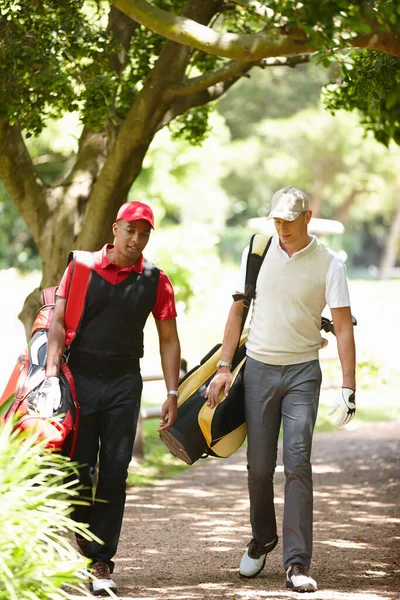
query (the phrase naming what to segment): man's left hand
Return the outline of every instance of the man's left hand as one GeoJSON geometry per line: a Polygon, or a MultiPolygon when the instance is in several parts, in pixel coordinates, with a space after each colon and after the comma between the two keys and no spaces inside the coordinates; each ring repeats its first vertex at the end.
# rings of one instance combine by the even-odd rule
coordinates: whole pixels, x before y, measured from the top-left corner
{"type": "Polygon", "coordinates": [[[50,376],[45,379],[38,390],[36,401],[36,412],[40,417],[47,418],[52,417],[55,411],[60,407],[61,401],[61,396],[60,381],[58,376],[50,376]]]}
{"type": "Polygon", "coordinates": [[[355,390],[349,388],[343,387],[340,394],[335,401],[332,406],[327,415],[332,415],[339,408],[339,412],[334,425],[339,427],[344,425],[350,422],[354,416],[356,411],[355,394],[355,390]]]}
{"type": "Polygon", "coordinates": [[[172,395],[163,403],[161,411],[160,424],[156,431],[161,431],[169,429],[177,419],[177,400],[176,396],[172,395]]]}

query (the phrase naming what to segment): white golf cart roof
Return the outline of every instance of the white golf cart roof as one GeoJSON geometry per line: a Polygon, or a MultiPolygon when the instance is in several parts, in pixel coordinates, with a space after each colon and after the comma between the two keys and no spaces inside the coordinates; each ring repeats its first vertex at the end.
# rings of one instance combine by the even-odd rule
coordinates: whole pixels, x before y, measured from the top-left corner
{"type": "MultiPolygon", "coordinates": [[[[344,225],[339,221],[312,217],[308,227],[309,232],[318,235],[325,235],[342,234],[344,231],[344,225]]],[[[265,233],[272,234],[276,233],[274,225],[273,219],[267,219],[264,217],[259,217],[250,219],[249,218],[248,224],[251,229],[256,230],[261,233],[265,233]]]]}

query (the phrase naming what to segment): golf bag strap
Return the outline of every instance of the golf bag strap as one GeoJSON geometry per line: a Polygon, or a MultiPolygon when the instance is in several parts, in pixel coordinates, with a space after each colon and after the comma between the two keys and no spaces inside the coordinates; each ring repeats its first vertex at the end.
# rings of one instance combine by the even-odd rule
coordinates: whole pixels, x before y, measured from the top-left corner
{"type": "Polygon", "coordinates": [[[83,316],[87,290],[89,285],[94,263],[93,253],[86,251],[71,251],[68,258],[68,263],[72,262],[72,267],[71,278],[67,297],[65,313],[66,346],[69,346],[75,337],[83,316]]]}
{"type": "Polygon", "coordinates": [[[240,295],[234,295],[234,300],[239,299],[244,299],[244,304],[241,328],[242,331],[247,318],[251,303],[255,295],[257,278],[263,261],[273,238],[262,234],[254,234],[251,238],[250,242],[246,268],[245,285],[245,291],[241,298],[236,297],[240,295]]]}
{"type": "Polygon", "coordinates": [[[54,287],[44,288],[43,291],[43,304],[46,305],[50,305],[54,304],[56,294],[57,286],[52,286],[54,287]]]}

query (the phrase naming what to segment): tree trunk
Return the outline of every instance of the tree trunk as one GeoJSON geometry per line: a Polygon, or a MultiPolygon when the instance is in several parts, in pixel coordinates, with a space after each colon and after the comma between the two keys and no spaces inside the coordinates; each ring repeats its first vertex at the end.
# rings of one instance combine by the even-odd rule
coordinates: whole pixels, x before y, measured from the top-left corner
{"type": "Polygon", "coordinates": [[[323,196],[323,181],[320,175],[320,169],[318,163],[313,168],[314,177],[313,182],[310,188],[310,208],[313,212],[313,216],[318,218],[320,215],[323,196]]]}
{"type": "Polygon", "coordinates": [[[389,233],[386,238],[386,242],[384,251],[379,268],[379,279],[383,280],[390,278],[390,270],[395,266],[397,257],[400,240],[400,196],[398,196],[397,209],[394,215],[390,228],[389,233]]]}
{"type": "MultiPolygon", "coordinates": [[[[58,284],[66,266],[69,251],[73,249],[96,250],[112,239],[111,229],[119,206],[127,200],[128,192],[141,171],[143,160],[156,133],[170,118],[165,116],[172,112],[175,117],[191,107],[208,102],[212,97],[205,95],[199,100],[199,84],[193,94],[191,89],[182,87],[187,83],[186,71],[193,49],[171,42],[166,42],[157,61],[119,128],[110,125],[99,133],[84,128],[80,141],[75,165],[62,183],[55,188],[45,188],[33,167],[19,131],[9,130],[20,145],[21,163],[30,176],[31,190],[18,190],[18,194],[10,192],[10,195],[31,228],[43,264],[41,285],[27,297],[19,317],[28,336],[35,314],[41,303],[41,289],[58,284]],[[181,106],[177,100],[181,102],[182,88],[187,101],[181,106]],[[42,198],[38,204],[38,193],[42,198]]],[[[207,24],[220,8],[220,2],[215,0],[191,1],[186,6],[185,13],[196,21],[207,24]]],[[[124,30],[121,19],[130,27],[128,39],[133,30],[125,16],[121,14],[119,19],[113,7],[110,14],[110,26],[119,27],[120,40],[124,30]]],[[[11,145],[16,141],[10,138],[2,156],[12,153],[11,145]]],[[[118,73],[122,67],[114,56],[115,69],[118,73]]],[[[219,92],[220,96],[231,85],[228,81],[219,92]]],[[[202,89],[207,89],[209,79],[205,78],[202,89]]],[[[123,42],[124,50],[128,47],[125,35],[123,42]]],[[[0,176],[4,180],[4,170],[0,166],[0,176]]],[[[14,174],[18,170],[14,164],[14,174]]],[[[10,174],[10,183],[14,182],[10,174]]],[[[5,182],[8,189],[12,187],[5,182]]]]}
{"type": "Polygon", "coordinates": [[[339,205],[334,213],[332,218],[341,222],[344,223],[347,221],[350,210],[354,203],[359,193],[359,190],[354,189],[350,191],[350,192],[344,200],[341,205],[339,205]]]}

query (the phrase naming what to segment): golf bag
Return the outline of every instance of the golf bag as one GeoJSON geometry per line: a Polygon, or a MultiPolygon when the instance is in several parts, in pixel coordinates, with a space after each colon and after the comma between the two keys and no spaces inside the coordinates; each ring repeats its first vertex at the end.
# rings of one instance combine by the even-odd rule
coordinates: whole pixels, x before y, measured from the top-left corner
{"type": "Polygon", "coordinates": [[[243,331],[251,301],[254,296],[257,277],[264,257],[269,248],[270,238],[262,235],[256,235],[251,237],[246,272],[245,294],[233,297],[244,301],[241,338],[232,361],[232,384],[227,397],[221,389],[218,406],[212,408],[207,405],[205,394],[207,387],[217,371],[217,363],[221,356],[221,344],[217,344],[198,364],[181,379],[179,386],[178,415],[177,419],[171,428],[160,432],[160,438],[171,453],[190,465],[199,459],[211,456],[225,458],[234,453],[244,442],[246,435],[244,404],[243,373],[246,359],[245,343],[247,339],[247,331],[243,331]]]}
{"type": "MultiPolygon", "coordinates": [[[[43,289],[44,303],[37,313],[31,331],[30,338],[26,351],[19,357],[0,400],[1,420],[14,419],[15,429],[22,433],[36,433],[40,439],[45,439],[47,447],[72,457],[75,447],[79,417],[79,405],[76,398],[75,388],[71,372],[65,360],[61,364],[59,375],[61,394],[61,402],[50,418],[41,416],[38,407],[40,388],[45,378],[45,374],[48,334],[54,310],[57,287],[43,289]]],[[[86,296],[92,270],[92,254],[88,252],[76,251],[71,253],[68,262],[73,261],[70,283],[65,311],[66,347],[67,351],[75,336],[83,315],[86,296]]]]}
{"type": "Polygon", "coordinates": [[[226,398],[222,389],[219,399],[219,403],[214,409],[208,406],[205,396],[206,388],[216,373],[217,367],[217,362],[220,358],[222,343],[215,346],[200,362],[197,366],[184,376],[179,385],[178,417],[173,426],[169,429],[160,432],[160,438],[171,453],[190,465],[200,458],[210,455],[218,457],[228,457],[241,446],[246,436],[246,430],[244,412],[242,372],[245,362],[245,342],[248,335],[243,335],[239,346],[233,358],[232,375],[232,383],[229,393],[226,398]]]}

